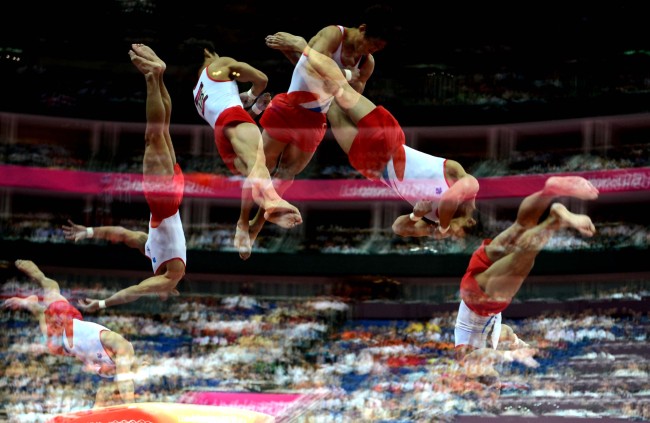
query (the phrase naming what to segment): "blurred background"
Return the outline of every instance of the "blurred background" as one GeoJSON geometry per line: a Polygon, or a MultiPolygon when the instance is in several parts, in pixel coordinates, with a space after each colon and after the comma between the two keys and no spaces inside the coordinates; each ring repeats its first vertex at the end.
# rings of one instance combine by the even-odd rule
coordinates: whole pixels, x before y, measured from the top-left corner
{"type": "MultiPolygon", "coordinates": [[[[429,11],[394,1],[386,2],[395,11],[395,25],[401,27],[387,48],[376,55],[377,67],[367,87],[369,97],[393,110],[404,125],[463,124],[624,113],[645,110],[647,102],[642,94],[647,90],[648,49],[641,9],[630,1],[584,7],[553,1],[537,6],[505,4],[469,5],[450,2],[432,4],[429,11]]],[[[264,36],[283,30],[308,38],[330,23],[358,27],[364,9],[375,1],[346,2],[334,1],[313,9],[300,2],[243,2],[209,4],[193,0],[176,3],[107,0],[92,3],[77,1],[41,5],[35,11],[31,4],[17,2],[4,16],[11,23],[2,27],[3,69],[3,109],[35,111],[36,105],[53,113],[140,120],[144,111],[136,102],[143,100],[142,86],[129,63],[127,53],[132,42],[149,44],[174,66],[180,44],[189,37],[213,39],[219,53],[247,61],[269,73],[271,93],[286,91],[292,68],[284,56],[264,45],[264,36]]],[[[176,100],[173,120],[194,123],[198,118],[187,102],[176,100]]],[[[175,84],[173,70],[166,79],[173,88],[175,84]]],[[[183,98],[180,92],[174,98],[183,98]]]]}
{"type": "MultiPolygon", "coordinates": [[[[15,258],[32,259],[61,284],[70,300],[92,296],[102,298],[149,275],[151,265],[136,250],[91,240],[72,245],[65,240],[60,227],[69,219],[88,226],[115,225],[146,231],[149,213],[144,197],[127,187],[141,171],[146,94],[142,76],[132,67],[127,54],[132,42],[149,44],[169,65],[164,78],[173,99],[172,134],[178,160],[186,174],[219,176],[217,189],[187,192],[181,210],[188,243],[187,277],[179,286],[182,296],[163,302],[148,298],[88,317],[118,331],[131,340],[145,363],[138,375],[138,400],[181,401],[191,392],[286,392],[303,394],[290,408],[278,412],[278,420],[399,422],[465,419],[490,415],[556,418],[650,418],[648,375],[648,321],[650,176],[650,45],[641,5],[631,2],[582,6],[553,1],[542,4],[423,4],[387,1],[395,13],[395,39],[375,55],[376,66],[363,94],[390,110],[403,126],[410,147],[458,161],[481,182],[482,192],[477,202],[481,231],[461,241],[399,238],[389,228],[396,216],[411,211],[400,201],[363,194],[376,186],[357,175],[329,132],[315,156],[286,196],[300,208],[305,224],[289,231],[266,225],[248,261],[241,261],[232,244],[240,199],[215,148],[210,128],[199,118],[190,99],[191,87],[179,62],[179,46],[189,37],[213,39],[219,54],[250,63],[267,73],[272,95],[287,90],[293,68],[282,54],[265,46],[263,37],[281,30],[309,38],[327,24],[358,26],[363,10],[376,2],[251,2],[222,3],[108,0],[35,5],[20,1],[4,11],[0,35],[0,249],[3,297],[28,295],[36,289],[13,268],[15,258]],[[540,369],[511,365],[503,367],[501,395],[496,402],[469,389],[451,389],[442,375],[452,372],[453,325],[458,304],[458,286],[470,255],[483,237],[494,235],[511,223],[521,198],[553,174],[579,174],[598,186],[602,196],[594,202],[564,201],[573,211],[591,215],[599,233],[588,240],[567,230],[554,238],[540,255],[533,272],[503,316],[523,337],[540,348],[540,369]],[[327,387],[326,396],[306,395],[327,387]]],[[[7,364],[0,375],[4,414],[9,421],[44,421],[56,413],[92,407],[94,380],[69,361],[35,354],[30,348],[38,328],[24,313],[2,311],[2,357],[7,364]]]]}

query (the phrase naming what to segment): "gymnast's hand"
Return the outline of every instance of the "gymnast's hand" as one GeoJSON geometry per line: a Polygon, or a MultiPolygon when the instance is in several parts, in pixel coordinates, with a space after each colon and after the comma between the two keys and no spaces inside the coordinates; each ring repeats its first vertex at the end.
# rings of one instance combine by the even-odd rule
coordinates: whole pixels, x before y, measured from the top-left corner
{"type": "Polygon", "coordinates": [[[69,240],[73,240],[74,242],[78,242],[85,239],[90,238],[90,232],[87,227],[82,225],[76,224],[69,219],[68,220],[69,225],[64,225],[62,226],[65,238],[69,240]]]}
{"type": "Polygon", "coordinates": [[[99,305],[100,300],[87,298],[85,299],[80,299],[78,302],[78,308],[85,312],[92,312],[96,311],[100,308],[99,305]]]}

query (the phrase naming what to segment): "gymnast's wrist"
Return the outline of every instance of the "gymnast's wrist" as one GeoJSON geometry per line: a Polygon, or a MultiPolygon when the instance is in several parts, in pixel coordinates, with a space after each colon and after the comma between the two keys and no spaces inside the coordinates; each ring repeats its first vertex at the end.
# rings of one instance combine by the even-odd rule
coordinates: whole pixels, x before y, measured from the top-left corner
{"type": "Polygon", "coordinates": [[[92,227],[87,227],[86,230],[86,238],[93,238],[94,236],[94,231],[92,227]]]}
{"type": "Polygon", "coordinates": [[[118,373],[115,377],[115,381],[118,382],[127,381],[131,381],[133,380],[135,375],[131,372],[126,372],[128,373],[118,373]]]}
{"type": "Polygon", "coordinates": [[[106,306],[106,301],[104,300],[100,300],[99,299],[98,304],[99,309],[106,309],[107,305],[106,306]]]}
{"type": "Polygon", "coordinates": [[[266,108],[266,105],[264,105],[261,108],[257,106],[257,103],[254,103],[251,109],[256,116],[261,114],[266,108]]]}
{"type": "Polygon", "coordinates": [[[424,217],[420,216],[415,215],[413,212],[409,214],[409,219],[414,222],[420,221],[420,220],[424,217]]]}
{"type": "Polygon", "coordinates": [[[247,96],[252,100],[253,100],[257,99],[258,96],[254,95],[252,91],[252,86],[246,93],[247,96]]]}
{"type": "Polygon", "coordinates": [[[345,77],[347,81],[351,81],[352,79],[352,72],[348,69],[344,69],[343,72],[344,70],[345,77]]]}

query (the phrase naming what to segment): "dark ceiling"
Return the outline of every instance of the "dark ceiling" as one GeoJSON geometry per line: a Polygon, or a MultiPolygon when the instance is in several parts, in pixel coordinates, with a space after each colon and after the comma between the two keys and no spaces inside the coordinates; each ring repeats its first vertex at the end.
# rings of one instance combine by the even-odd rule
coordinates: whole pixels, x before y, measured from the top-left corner
{"type": "MultiPolygon", "coordinates": [[[[278,55],[264,46],[264,36],[275,31],[288,31],[308,37],[327,24],[357,25],[363,9],[374,2],[333,0],[318,3],[270,1],[262,2],[246,1],[232,2],[128,0],[72,1],[65,2],[46,2],[37,6],[30,2],[13,2],[11,13],[2,15],[11,22],[1,28],[2,42],[22,46],[33,56],[43,55],[92,60],[123,61],[130,41],[144,41],[159,49],[172,50],[177,43],[191,36],[213,39],[226,55],[244,56],[245,60],[274,58],[278,55]]],[[[524,60],[592,57],[610,54],[626,49],[649,47],[644,13],[640,2],[613,2],[592,3],[587,7],[567,6],[568,2],[519,2],[515,7],[506,2],[473,4],[465,2],[420,2],[386,1],[395,11],[396,20],[403,29],[398,40],[383,53],[392,59],[412,64],[459,60],[463,56],[473,56],[477,60],[491,56],[510,56],[511,60],[524,60]]]]}
{"type": "MultiPolygon", "coordinates": [[[[326,2],[244,1],[233,2],[130,0],[110,0],[88,1],[71,0],[66,2],[48,2],[37,5],[23,1],[13,2],[3,15],[5,25],[0,26],[0,47],[22,49],[25,67],[32,67],[49,71],[49,77],[77,73],[70,78],[98,78],[126,91],[142,88],[141,80],[134,78],[127,53],[131,43],[142,42],[150,45],[171,64],[181,42],[190,37],[213,39],[219,53],[251,63],[269,74],[271,93],[286,90],[292,69],[285,57],[264,45],[264,36],[279,31],[287,31],[309,38],[324,26],[331,24],[358,26],[363,9],[377,1],[330,0],[326,2]],[[133,80],[134,88],[127,86],[133,80]]],[[[626,50],[650,51],[645,14],[640,2],[592,3],[585,7],[557,1],[512,3],[409,2],[401,1],[383,1],[394,9],[396,22],[401,28],[396,39],[383,51],[377,53],[374,80],[415,79],[409,70],[420,69],[422,75],[434,68],[469,74],[494,71],[505,68],[517,72],[527,68],[548,73],[569,63],[584,65],[587,72],[610,71],[622,73],[617,67],[626,50]]],[[[10,71],[0,87],[6,93],[15,89],[10,71]]],[[[423,88],[412,83],[411,95],[417,97],[423,88]]],[[[2,107],[13,102],[8,96],[2,107]]],[[[53,82],[44,80],[43,84],[51,87],[53,82]]],[[[195,113],[188,108],[187,113],[191,117],[195,113]]]]}

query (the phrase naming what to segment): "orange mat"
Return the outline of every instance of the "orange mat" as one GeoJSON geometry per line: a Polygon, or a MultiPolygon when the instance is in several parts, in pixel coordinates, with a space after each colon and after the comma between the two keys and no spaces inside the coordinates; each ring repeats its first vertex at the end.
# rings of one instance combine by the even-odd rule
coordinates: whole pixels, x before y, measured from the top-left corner
{"type": "Polygon", "coordinates": [[[98,408],[60,415],[50,419],[47,423],[131,423],[135,422],[142,423],[262,423],[272,423],[276,420],[273,416],[253,411],[230,407],[156,402],[136,403],[115,406],[98,408]]]}

